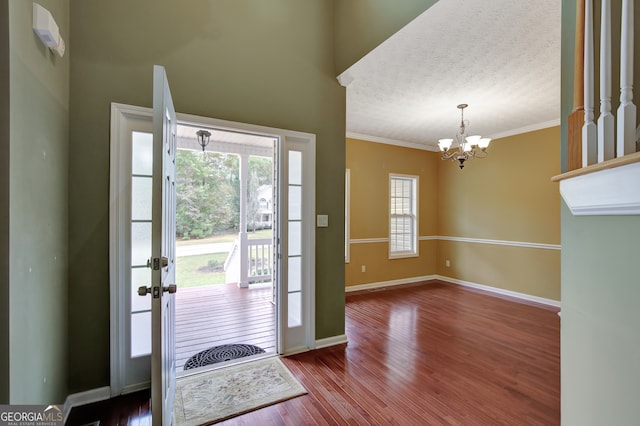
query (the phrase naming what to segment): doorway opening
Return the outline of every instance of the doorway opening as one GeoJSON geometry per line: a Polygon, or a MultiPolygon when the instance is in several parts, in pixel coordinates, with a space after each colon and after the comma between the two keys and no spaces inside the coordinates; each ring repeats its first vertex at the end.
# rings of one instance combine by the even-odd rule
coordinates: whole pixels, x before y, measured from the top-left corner
{"type": "MultiPolygon", "coordinates": [[[[237,251],[241,265],[249,265],[236,271],[240,278],[223,279],[237,294],[252,295],[247,299],[268,300],[275,344],[262,344],[275,355],[291,354],[315,348],[315,135],[306,133],[177,113],[177,123],[196,130],[209,129],[225,130],[229,137],[262,137],[267,151],[255,153],[258,146],[250,148],[234,141],[218,141],[227,147],[216,151],[237,159],[240,171],[248,174],[242,181],[247,182],[247,189],[237,193],[248,200],[251,156],[266,159],[272,154],[275,173],[272,180],[271,231],[262,222],[270,222],[263,209],[268,200],[261,201],[265,188],[258,191],[258,213],[263,216],[238,215],[236,251],[245,244],[252,247],[237,251]],[[270,231],[273,239],[271,245],[254,237],[268,238],[270,231]],[[247,224],[239,225],[240,218],[245,218],[247,224]]],[[[153,172],[152,110],[142,107],[113,103],[111,110],[109,248],[110,292],[110,389],[112,397],[148,387],[150,383],[152,342],[151,299],[145,294],[151,280],[152,227],[153,223],[151,184],[156,177],[153,172]]],[[[203,305],[200,309],[205,316],[201,323],[194,325],[192,332],[206,348],[217,343],[195,335],[210,325],[218,314],[214,309],[203,305]]],[[[234,326],[247,325],[249,308],[232,310],[234,326]]],[[[209,297],[225,310],[234,304],[227,294],[223,293],[209,297]]],[[[203,153],[193,136],[181,148],[203,153]]],[[[205,268],[220,269],[219,263],[213,259],[211,266],[207,260],[205,268]]],[[[208,174],[199,178],[201,188],[207,184],[208,174]]],[[[178,295],[187,292],[176,279],[178,295]]],[[[205,149],[213,153],[214,144],[205,149]]],[[[171,341],[176,341],[175,334],[171,331],[171,341]]],[[[264,184],[258,179],[258,190],[264,184]]]]}
{"type": "Polygon", "coordinates": [[[179,124],[177,131],[176,181],[177,185],[176,216],[176,280],[181,289],[176,295],[176,373],[187,373],[197,368],[219,366],[245,360],[245,356],[266,356],[276,354],[276,288],[273,284],[274,254],[274,219],[277,213],[274,201],[275,152],[278,139],[274,137],[193,124],[179,124]]]}

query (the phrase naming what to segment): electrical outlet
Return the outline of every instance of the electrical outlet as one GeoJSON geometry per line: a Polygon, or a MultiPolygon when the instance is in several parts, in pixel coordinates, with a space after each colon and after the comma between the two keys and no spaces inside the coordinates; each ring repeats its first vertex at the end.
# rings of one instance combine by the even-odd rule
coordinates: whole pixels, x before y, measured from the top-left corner
{"type": "Polygon", "coordinates": [[[451,263],[449,259],[446,259],[445,264],[446,267],[450,267],[451,265],[451,263]]]}
{"type": "Polygon", "coordinates": [[[367,266],[363,265],[361,267],[361,272],[364,272],[362,273],[366,272],[366,267],[367,266]]]}

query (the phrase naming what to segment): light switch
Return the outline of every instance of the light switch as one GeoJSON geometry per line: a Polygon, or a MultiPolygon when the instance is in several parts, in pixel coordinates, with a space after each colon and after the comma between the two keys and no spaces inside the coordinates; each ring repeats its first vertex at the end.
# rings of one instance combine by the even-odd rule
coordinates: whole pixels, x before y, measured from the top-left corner
{"type": "Polygon", "coordinates": [[[317,227],[328,227],[328,215],[317,215],[317,227]]]}

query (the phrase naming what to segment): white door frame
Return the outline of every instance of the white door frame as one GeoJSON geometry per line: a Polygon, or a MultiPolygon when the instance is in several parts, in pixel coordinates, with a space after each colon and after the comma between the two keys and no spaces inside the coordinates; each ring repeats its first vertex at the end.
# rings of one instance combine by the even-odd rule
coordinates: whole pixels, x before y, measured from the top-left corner
{"type": "MultiPolygon", "coordinates": [[[[109,249],[110,259],[110,377],[111,396],[115,396],[149,387],[151,377],[136,384],[125,385],[125,374],[126,340],[129,335],[124,319],[126,314],[124,298],[131,296],[124,292],[123,286],[126,281],[126,257],[129,253],[127,225],[124,221],[126,217],[126,209],[129,204],[126,189],[128,176],[122,168],[131,154],[126,143],[131,123],[147,123],[149,133],[152,128],[152,110],[148,108],[112,103],[111,112],[110,163],[110,202],[109,225],[110,245],[109,249]]],[[[305,245],[309,262],[305,272],[307,292],[304,301],[307,306],[304,312],[305,347],[285,348],[286,341],[280,338],[283,327],[279,318],[283,313],[276,317],[277,350],[279,354],[287,354],[315,348],[315,153],[315,135],[307,133],[185,114],[177,113],[178,123],[214,127],[224,130],[239,131],[275,137],[281,142],[277,144],[277,155],[280,159],[286,148],[287,139],[307,146],[305,165],[305,173],[309,184],[305,191],[305,245]]],[[[280,277],[280,293],[284,295],[286,287],[286,277],[280,277]]],[[[283,225],[279,224],[277,229],[282,229],[283,225]]],[[[284,216],[280,213],[278,221],[284,216]]]]}
{"type": "Polygon", "coordinates": [[[127,276],[130,272],[130,232],[130,210],[131,188],[129,182],[131,175],[130,169],[131,155],[130,139],[133,129],[152,133],[152,109],[113,103],[111,107],[110,174],[109,253],[110,283],[110,377],[111,397],[149,387],[150,381],[151,360],[149,356],[138,358],[133,370],[139,372],[148,371],[132,378],[127,369],[127,342],[130,337],[130,332],[126,327],[128,323],[125,319],[128,314],[126,299],[132,296],[126,289],[127,276]]]}

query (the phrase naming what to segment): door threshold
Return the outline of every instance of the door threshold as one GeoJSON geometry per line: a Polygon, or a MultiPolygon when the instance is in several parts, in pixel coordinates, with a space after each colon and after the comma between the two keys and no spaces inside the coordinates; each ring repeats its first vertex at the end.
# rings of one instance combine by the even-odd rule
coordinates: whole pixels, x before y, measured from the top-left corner
{"type": "Polygon", "coordinates": [[[261,359],[273,357],[277,357],[279,355],[274,352],[267,352],[258,354],[234,359],[228,361],[220,362],[215,363],[204,366],[186,370],[181,371],[176,373],[176,379],[204,373],[233,365],[237,365],[261,359]]]}

